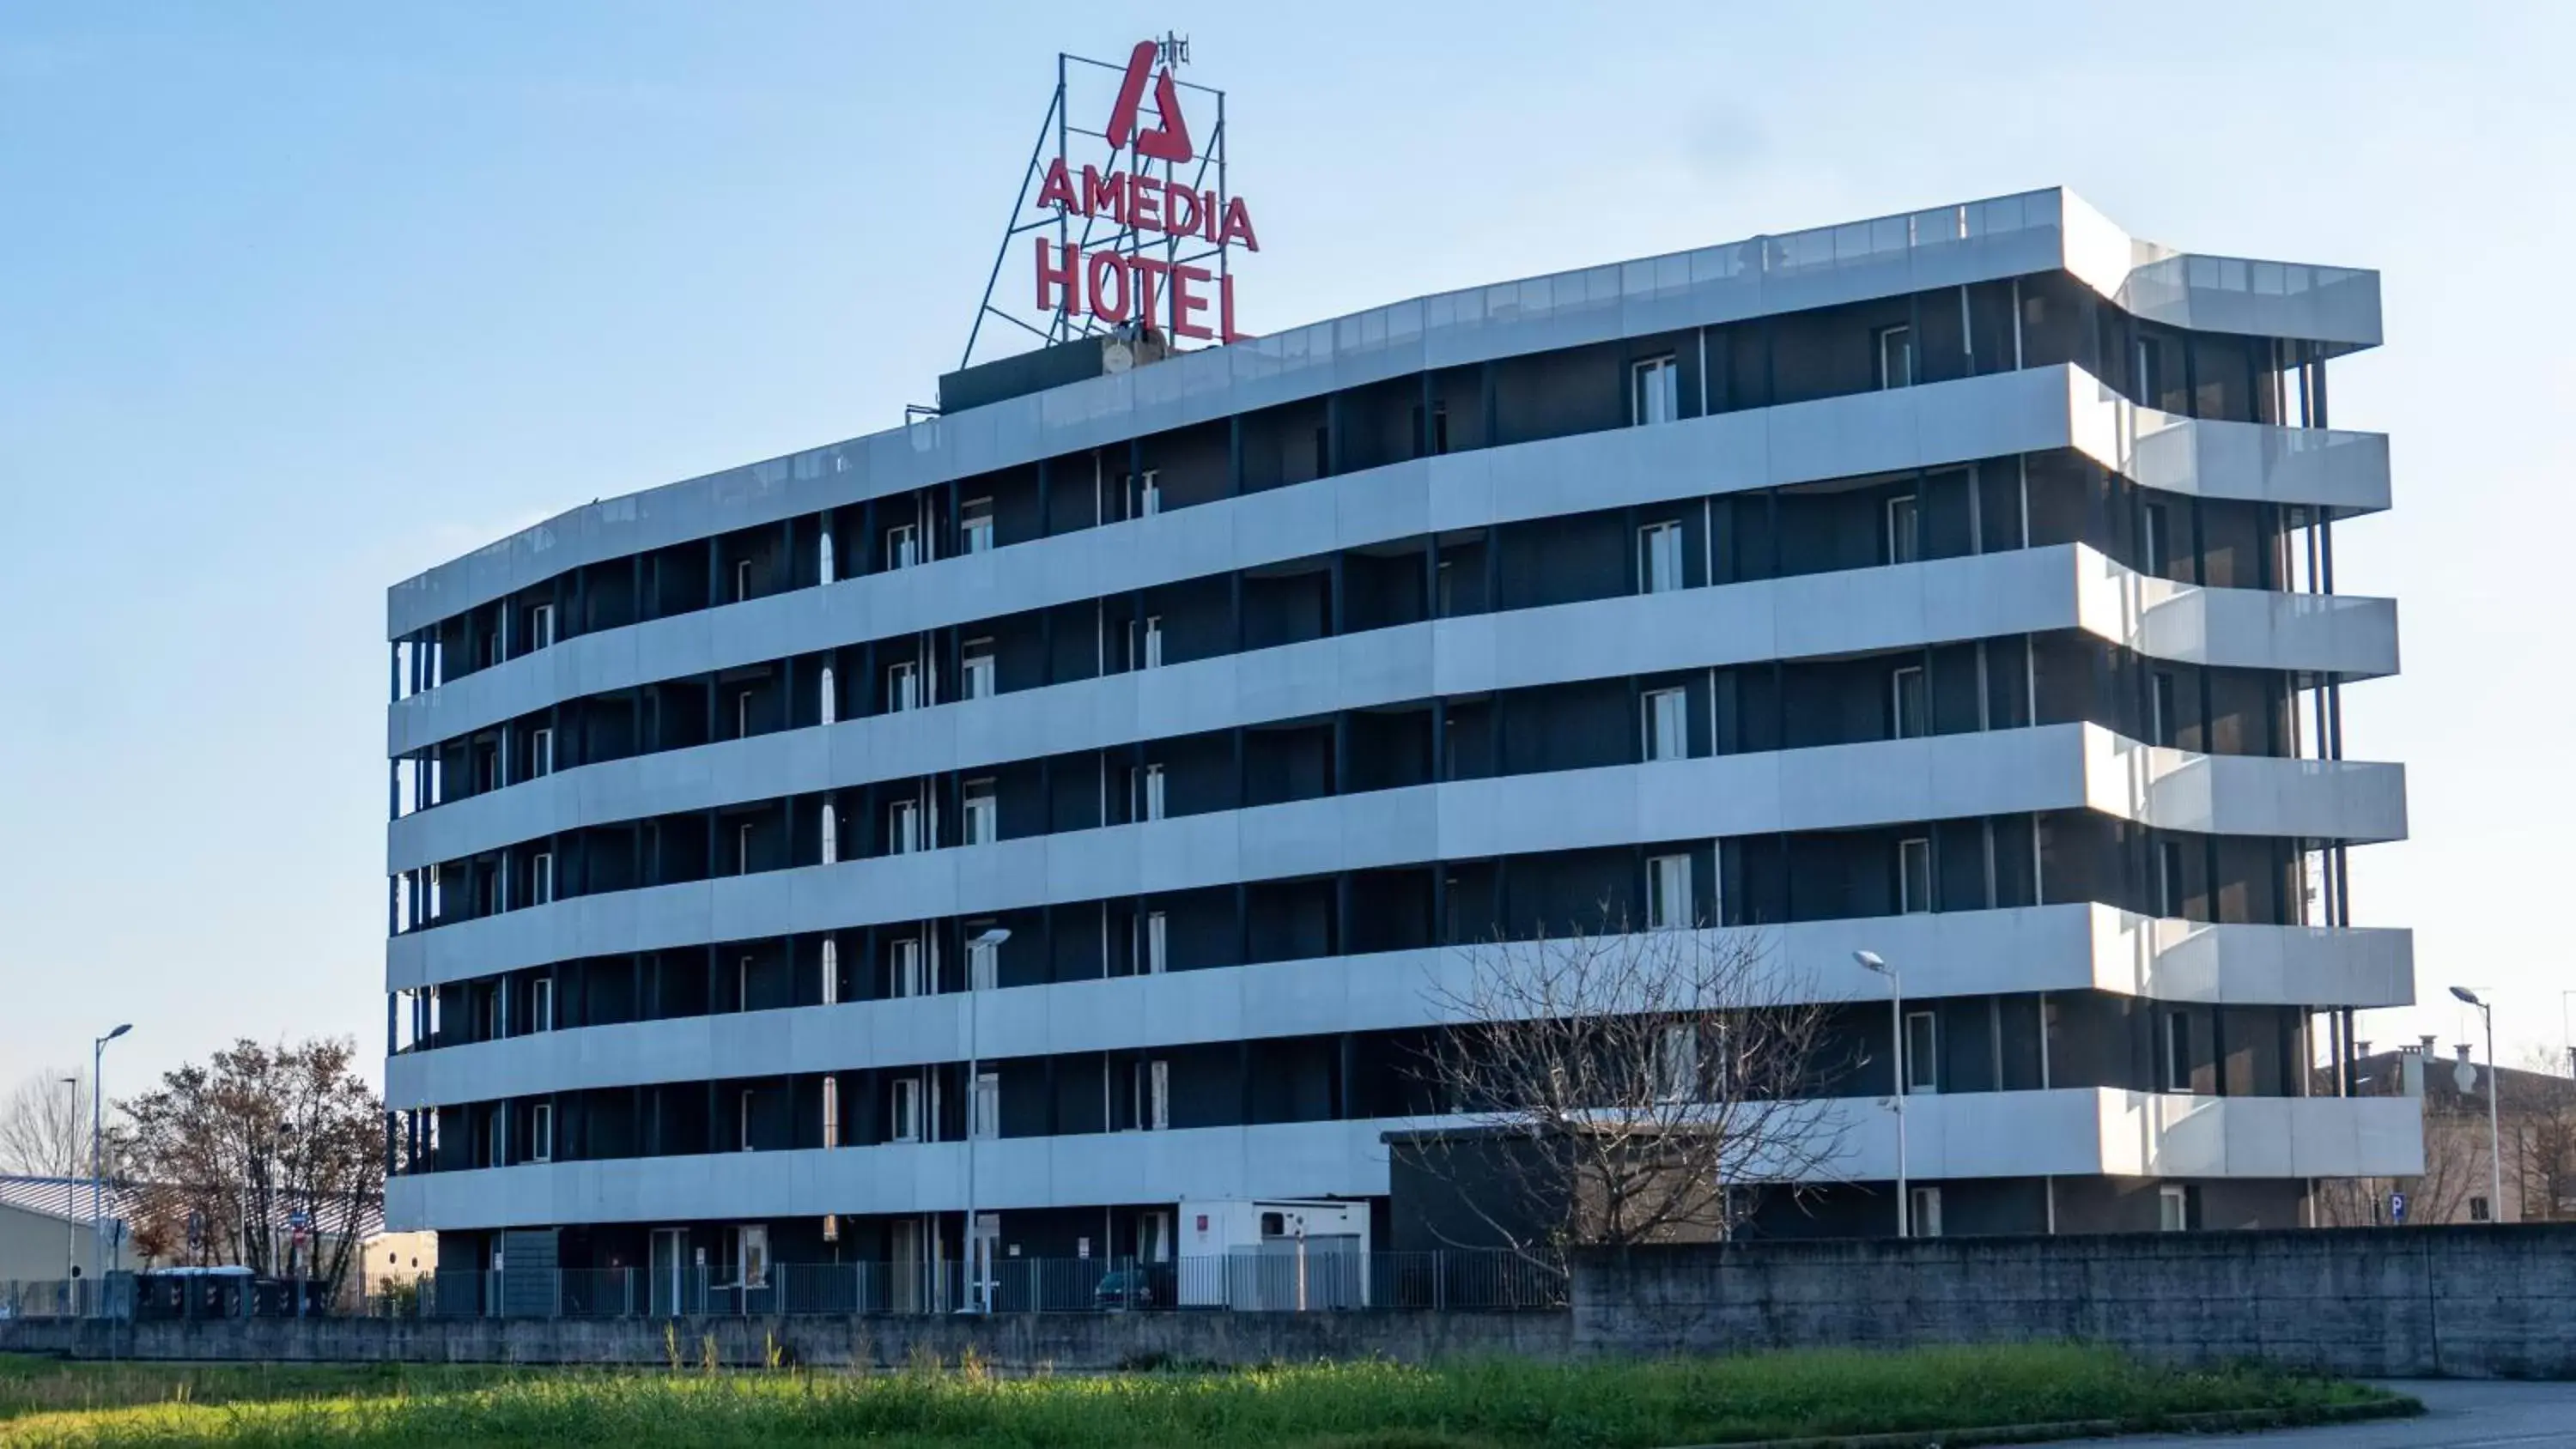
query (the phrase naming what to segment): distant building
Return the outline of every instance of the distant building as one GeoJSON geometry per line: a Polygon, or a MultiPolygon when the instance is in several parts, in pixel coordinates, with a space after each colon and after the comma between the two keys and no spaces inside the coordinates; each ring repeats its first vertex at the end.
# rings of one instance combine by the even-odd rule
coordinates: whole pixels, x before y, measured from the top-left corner
{"type": "Polygon", "coordinates": [[[2461,1043],[2445,1058],[2429,1034],[2415,1045],[2363,1056],[2355,1063],[2355,1096],[2409,1096],[2421,1099],[2424,1125],[2424,1171],[2418,1176],[2365,1178],[2332,1184],[2319,1195],[2320,1221],[2336,1224],[2405,1222],[2409,1224],[2576,1220],[2576,1079],[2542,1071],[2495,1067],[2471,1060],[2472,1045],[2461,1043]],[[2501,1143],[2503,1202],[2493,1203],[2489,1093],[2501,1082],[2493,1138],[2501,1143]]]}
{"type": "Polygon", "coordinates": [[[83,1279],[97,1276],[102,1255],[110,1269],[128,1267],[116,1224],[110,1223],[109,1250],[103,1255],[94,1251],[91,1228],[89,1184],[83,1179],[0,1176],[0,1282],[51,1282],[67,1278],[69,1268],[77,1266],[83,1279]]]}

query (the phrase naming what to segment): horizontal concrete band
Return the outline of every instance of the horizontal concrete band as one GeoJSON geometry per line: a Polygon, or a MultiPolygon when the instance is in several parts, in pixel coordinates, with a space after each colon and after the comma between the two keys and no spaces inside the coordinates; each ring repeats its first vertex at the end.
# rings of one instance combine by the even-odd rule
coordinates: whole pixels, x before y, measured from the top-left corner
{"type": "Polygon", "coordinates": [[[2365,678],[2397,669],[2396,605],[2385,599],[2202,588],[2140,575],[2080,544],[1444,619],[1341,636],[583,766],[416,812],[388,825],[388,869],[397,873],[572,829],[1356,709],[1536,685],[1933,645],[1960,640],[2075,629],[2166,661],[2365,678]]]}
{"type": "MultiPolygon", "coordinates": [[[[387,1064],[387,1101],[405,1108],[570,1090],[899,1066],[1404,1028],[1459,1020],[1476,982],[1510,966],[1516,955],[1489,947],[1450,947],[1367,954],[588,1027],[396,1055],[387,1064]]],[[[2407,931],[2200,923],[2145,918],[2100,905],[2066,904],[1706,931],[1713,952],[1754,952],[1763,981],[1736,999],[1842,1001],[1881,997],[1884,983],[1854,966],[1852,952],[1866,947],[1901,965],[1908,1000],[2092,989],[2162,1001],[2372,1008],[2412,1001],[2412,939],[2407,931]]]]}
{"type": "MultiPolygon", "coordinates": [[[[387,1225],[397,1230],[477,1228],[561,1223],[668,1222],[957,1211],[966,1207],[967,1153],[975,1153],[974,1207],[979,1211],[1209,1199],[1385,1195],[1390,1188],[1384,1132],[1459,1122],[1453,1118],[1361,1120],[561,1163],[398,1176],[387,1184],[387,1225]]],[[[2422,1171],[2418,1102],[2409,1098],[2222,1098],[2063,1087],[2051,1090],[1908,1097],[1904,1164],[1912,1180],[2095,1175],[2256,1179],[2404,1175],[2422,1171]]],[[[1801,1175],[1805,1181],[1886,1181],[1897,1175],[1894,1115],[1870,1098],[1819,1104],[1842,1133],[1829,1169],[1801,1175]]]]}
{"type": "Polygon", "coordinates": [[[2077,368],[2059,366],[1425,458],[623,627],[577,636],[393,703],[388,712],[388,753],[398,756],[572,698],[1124,593],[1435,533],[1815,481],[1910,470],[2078,445],[2109,467],[2140,467],[2173,491],[2355,512],[2387,506],[2386,439],[2373,435],[2182,420],[2134,409],[2077,368]]]}
{"type": "Polygon", "coordinates": [[[2404,769],[2394,764],[2204,755],[2138,744],[2096,726],[2071,724],[1425,785],[913,853],[583,896],[389,939],[387,986],[409,988],[574,958],[1451,859],[2084,808],[2153,827],[2201,833],[2365,842],[2404,836],[2404,769]]]}
{"type": "Polygon", "coordinates": [[[2257,336],[2309,339],[2345,347],[2378,345],[2382,331],[2376,272],[2181,254],[2155,256],[2072,194],[2051,189],[1415,299],[896,429],[576,508],[389,589],[387,637],[397,637],[583,564],[1126,440],[1415,372],[1881,297],[2063,269],[2143,319],[2257,336]]]}

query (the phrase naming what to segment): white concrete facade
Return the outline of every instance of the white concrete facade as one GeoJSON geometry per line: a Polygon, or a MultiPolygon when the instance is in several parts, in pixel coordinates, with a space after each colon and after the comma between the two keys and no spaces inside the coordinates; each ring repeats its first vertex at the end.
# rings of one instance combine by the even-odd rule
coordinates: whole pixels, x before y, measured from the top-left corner
{"type": "MultiPolygon", "coordinates": [[[[1723,853],[1725,842],[1979,821],[2007,820],[2080,819],[2126,840],[2191,841],[2193,869],[2244,843],[2309,856],[2406,836],[2404,767],[2348,759],[2294,703],[2286,752],[2184,749],[2090,719],[2039,722],[2036,638],[2072,639],[2127,660],[2274,679],[2293,698],[2398,671],[2397,605],[2364,595],[2186,582],[2088,541],[2031,544],[2026,480],[2018,547],[1430,619],[577,765],[393,817],[387,871],[399,878],[564,835],[1093,752],[1127,745],[1454,699],[1652,676],[1703,676],[1712,719],[1720,669],[1974,646],[1980,724],[1957,732],[1461,778],[856,858],[706,876],[546,899],[389,936],[385,989],[408,996],[596,959],[1037,910],[1466,861],[1645,848],[1723,853]],[[2029,719],[1988,726],[1985,640],[2021,639],[2029,719]]],[[[2059,452],[2183,510],[2218,501],[2307,529],[2390,507],[2389,446],[2381,434],[2177,415],[2141,405],[2078,364],[2061,363],[1428,456],[586,633],[396,696],[387,748],[399,760],[581,698],[1311,559],[1611,509],[1710,509],[1735,496],[2059,452]]],[[[2321,359],[2380,341],[2375,273],[2175,253],[2124,235],[2072,196],[2051,190],[1424,299],[577,509],[393,588],[387,630],[397,642],[576,568],[1417,373],[1942,288],[2067,273],[2134,319],[2295,342],[2321,359]]],[[[386,1096],[419,1147],[424,1117],[544,1101],[656,1084],[822,1076],[1439,1028],[1439,987],[1471,970],[1478,948],[1448,945],[547,1029],[393,1052],[386,1096]]],[[[390,1180],[388,1224],[444,1231],[961,1213],[1002,1212],[1231,1198],[1388,1195],[1386,1133],[1454,1119],[1390,1114],[1249,1125],[425,1167],[390,1180]]],[[[2239,1008],[2331,1014],[2413,1000],[2411,938],[2301,909],[2293,920],[2191,918],[2061,891],[2031,825],[2024,903],[1731,926],[1816,1002],[1879,1002],[1883,983],[1850,965],[1861,947],[1903,963],[1909,1004],[1985,998],[2111,998],[2120,1012],[2239,1008]]],[[[2412,1102],[2342,1097],[2302,1060],[2243,1092],[2220,1061],[2217,1091],[2047,1084],[2050,1025],[2040,1026],[2041,1085],[1910,1097],[1906,1171],[1915,1181],[2092,1178],[2284,1183],[2420,1169],[2412,1102]]],[[[1819,1101],[1850,1127],[1830,1182],[1875,1185],[1898,1175],[1892,1123],[1871,1096],[1819,1101]]]]}

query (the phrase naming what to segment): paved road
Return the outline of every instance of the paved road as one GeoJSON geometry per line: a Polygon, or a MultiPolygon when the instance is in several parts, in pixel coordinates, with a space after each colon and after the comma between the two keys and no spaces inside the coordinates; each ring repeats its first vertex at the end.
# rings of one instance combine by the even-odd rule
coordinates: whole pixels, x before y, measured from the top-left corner
{"type": "Polygon", "coordinates": [[[2117,1440],[2120,1449],[2237,1449],[2241,1446],[2280,1446],[2284,1449],[2500,1449],[2551,1449],[2555,1446],[2576,1446],[2576,1383],[2530,1383],[2442,1380],[2393,1383],[2387,1387],[2413,1395],[2427,1406],[2428,1414],[2414,1418],[2236,1436],[2159,1436],[2117,1440]]]}

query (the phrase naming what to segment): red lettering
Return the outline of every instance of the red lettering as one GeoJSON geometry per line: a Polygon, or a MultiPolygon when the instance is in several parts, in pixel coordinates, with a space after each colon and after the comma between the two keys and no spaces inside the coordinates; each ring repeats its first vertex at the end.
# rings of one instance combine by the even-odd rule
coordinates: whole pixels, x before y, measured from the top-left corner
{"type": "Polygon", "coordinates": [[[1214,191],[1206,191],[1199,194],[1199,213],[1202,219],[1201,234],[1206,241],[1213,243],[1217,241],[1217,228],[1221,213],[1214,191]]]}
{"type": "Polygon", "coordinates": [[[1069,245],[1063,248],[1061,267],[1050,268],[1049,261],[1050,243],[1043,235],[1035,239],[1037,295],[1036,307],[1042,311],[1075,311],[1082,306],[1080,272],[1082,257],[1080,248],[1069,245]],[[1061,303],[1051,302],[1051,286],[1062,290],[1061,303]]]}
{"type": "Polygon", "coordinates": [[[1221,341],[1227,344],[1251,340],[1250,334],[1239,333],[1234,327],[1234,279],[1230,274],[1219,279],[1219,310],[1221,341]]]}
{"type": "Polygon", "coordinates": [[[1064,162],[1060,158],[1051,161],[1035,204],[1040,208],[1052,206],[1062,210],[1077,206],[1064,162]]]}
{"type": "Polygon", "coordinates": [[[1079,209],[1086,216],[1108,215],[1123,222],[1126,214],[1123,198],[1125,176],[1114,171],[1104,177],[1093,167],[1086,165],[1083,169],[1083,200],[1079,209]]]}
{"type": "Polygon", "coordinates": [[[1259,244],[1243,199],[1238,197],[1228,201],[1218,242],[1221,246],[1231,244],[1239,239],[1247,251],[1259,251],[1259,244]]]}
{"type": "Polygon", "coordinates": [[[1124,257],[1114,252],[1096,252],[1089,258],[1088,281],[1091,314],[1096,318],[1111,323],[1125,322],[1129,317],[1132,291],[1124,257]],[[1115,304],[1110,303],[1108,282],[1115,278],[1115,304]]]}
{"type": "Polygon", "coordinates": [[[1186,187],[1170,186],[1166,190],[1165,209],[1165,230],[1171,234],[1184,236],[1196,233],[1201,229],[1204,213],[1200,200],[1200,194],[1186,187]]]}
{"type": "Polygon", "coordinates": [[[1191,320],[1194,314],[1206,310],[1207,300],[1190,292],[1190,283],[1212,281],[1212,274],[1202,268],[1189,265],[1173,265],[1170,270],[1169,288],[1172,314],[1172,331],[1176,336],[1197,339],[1208,339],[1214,335],[1205,325],[1191,320]]]}
{"type": "Polygon", "coordinates": [[[1135,230],[1164,229],[1161,213],[1163,194],[1162,183],[1140,172],[1127,176],[1127,224],[1135,230]]]}
{"type": "Polygon", "coordinates": [[[1151,321],[1157,317],[1156,285],[1170,270],[1171,263],[1138,253],[1126,259],[1136,281],[1137,303],[1134,314],[1139,320],[1151,321]]]}

